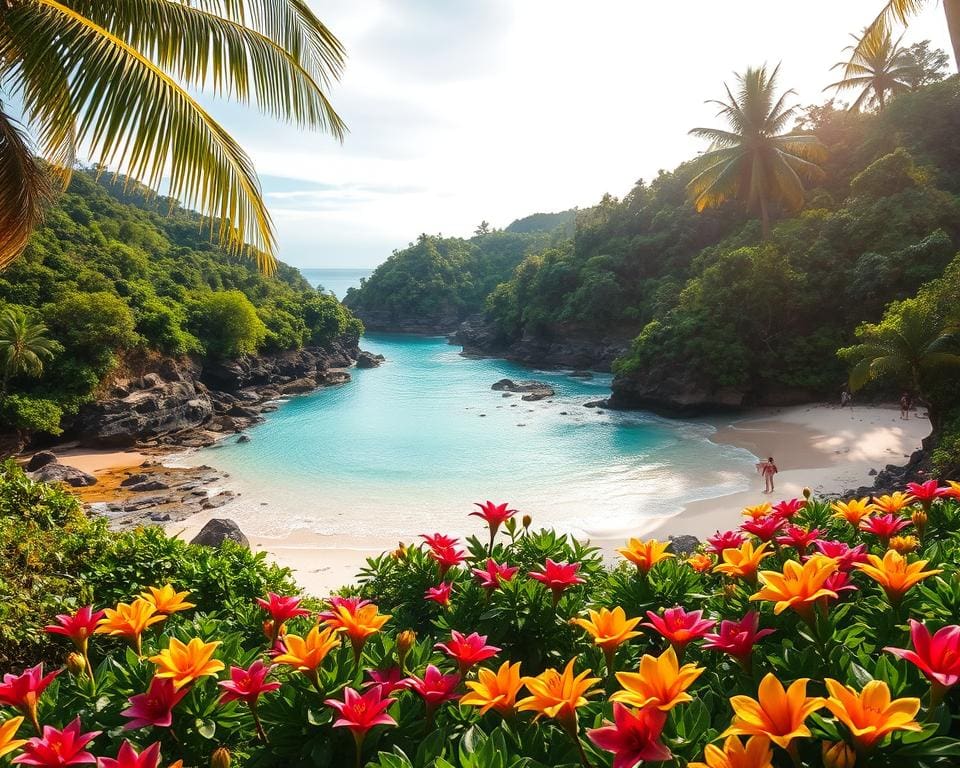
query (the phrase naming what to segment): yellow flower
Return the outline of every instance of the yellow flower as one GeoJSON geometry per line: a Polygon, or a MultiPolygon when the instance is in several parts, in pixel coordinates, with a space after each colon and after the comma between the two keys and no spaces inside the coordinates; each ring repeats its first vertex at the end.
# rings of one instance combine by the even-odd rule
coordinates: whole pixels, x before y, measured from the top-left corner
{"type": "Polygon", "coordinates": [[[663,542],[652,539],[645,542],[631,537],[628,542],[626,547],[616,550],[627,560],[635,564],[640,572],[646,573],[660,561],[675,557],[672,553],[665,552],[670,542],[663,542]]]}
{"type": "Polygon", "coordinates": [[[355,659],[359,660],[362,649],[368,637],[379,632],[391,616],[386,614],[379,614],[377,605],[367,604],[355,609],[348,605],[335,605],[324,623],[329,628],[343,632],[349,637],[353,647],[355,659]]]}
{"type": "Polygon", "coordinates": [[[624,689],[615,693],[610,697],[612,701],[640,708],[651,706],[663,711],[668,711],[677,705],[693,699],[686,691],[705,670],[691,663],[680,666],[675,650],[672,645],[658,657],[644,655],[641,659],[637,673],[616,672],[617,680],[624,689]]]}
{"type": "Polygon", "coordinates": [[[322,630],[315,626],[310,631],[305,638],[297,635],[288,635],[284,638],[285,652],[275,657],[274,662],[294,667],[298,672],[313,673],[331,650],[339,645],[338,632],[332,628],[326,628],[322,630]]]}
{"type": "Polygon", "coordinates": [[[836,718],[848,728],[855,742],[864,750],[869,750],[892,731],[922,731],[922,726],[914,720],[921,706],[920,699],[911,697],[892,700],[887,683],[877,680],[870,681],[859,694],[852,688],[828,677],[825,682],[830,695],[824,704],[836,718]]]}
{"type": "Polygon", "coordinates": [[[713,558],[709,555],[704,553],[694,553],[687,558],[686,563],[694,570],[699,573],[710,571],[714,564],[713,558]]]}
{"type": "Polygon", "coordinates": [[[551,667],[535,677],[525,677],[521,680],[531,695],[519,701],[517,707],[519,711],[534,711],[538,713],[537,718],[544,715],[555,719],[570,733],[576,733],[576,710],[587,704],[586,696],[592,694],[591,689],[601,680],[589,677],[591,670],[586,670],[578,675],[574,674],[573,668],[576,659],[571,659],[562,673],[551,667]]]}
{"type": "Polygon", "coordinates": [[[159,654],[148,659],[158,667],[155,677],[172,679],[176,691],[205,676],[213,676],[225,668],[223,662],[211,658],[220,641],[206,643],[198,638],[193,638],[186,644],[175,638],[171,638],[168,648],[161,650],[159,654]]]}
{"type": "Polygon", "coordinates": [[[593,638],[593,643],[607,652],[612,652],[624,642],[640,635],[634,628],[640,622],[640,618],[627,618],[624,609],[616,606],[612,611],[603,607],[599,611],[589,610],[589,619],[585,618],[573,619],[571,623],[578,625],[587,631],[593,638]]]}
{"type": "Polygon", "coordinates": [[[721,557],[723,562],[714,567],[714,571],[735,578],[741,578],[749,580],[754,580],[762,560],[772,555],[772,551],[767,551],[770,543],[766,542],[755,548],[753,541],[746,541],[738,548],[731,548],[723,550],[721,557]]]}
{"type": "Polygon", "coordinates": [[[757,505],[745,507],[742,511],[742,515],[755,520],[765,517],[772,512],[772,504],[769,502],[764,502],[757,505]]]}
{"type": "Polygon", "coordinates": [[[0,757],[13,752],[28,741],[25,739],[18,739],[14,738],[25,717],[14,717],[0,724],[0,757]]]}
{"type": "Polygon", "coordinates": [[[894,536],[889,541],[889,548],[903,555],[909,554],[917,549],[919,545],[917,537],[910,535],[905,536],[894,536]]]}
{"type": "Polygon", "coordinates": [[[896,514],[915,501],[914,497],[901,491],[897,491],[889,495],[885,495],[874,498],[873,506],[882,512],[896,514]]]}
{"type": "Polygon", "coordinates": [[[772,768],[772,752],[768,737],[758,735],[749,738],[745,746],[737,736],[728,736],[724,742],[722,748],[712,745],[707,745],[704,753],[705,762],[696,762],[688,764],[688,768],[772,768]]]}
{"type": "Polygon", "coordinates": [[[846,502],[839,501],[831,504],[831,508],[835,511],[834,517],[844,519],[855,527],[859,527],[861,520],[875,511],[876,507],[870,503],[868,497],[864,497],[859,499],[853,499],[846,502]]]}
{"type": "Polygon", "coordinates": [[[824,706],[824,699],[817,697],[808,697],[805,690],[809,679],[803,678],[793,682],[787,690],[772,673],[768,673],[760,683],[757,699],[740,695],[731,697],[730,702],[735,714],[730,726],[722,735],[765,736],[785,750],[794,738],[811,736],[811,732],[804,724],[809,715],[824,706]]]}
{"type": "Polygon", "coordinates": [[[493,708],[503,716],[510,716],[515,712],[516,697],[523,684],[520,674],[520,662],[513,664],[507,661],[502,664],[497,672],[483,668],[478,669],[476,681],[467,681],[466,686],[471,690],[460,699],[460,704],[480,707],[481,716],[493,708]]]}
{"type": "Polygon", "coordinates": [[[169,583],[161,587],[148,587],[148,591],[141,593],[141,597],[155,606],[157,614],[170,615],[174,613],[196,607],[193,603],[186,602],[185,598],[190,594],[188,591],[178,592],[169,583]]]}
{"type": "Polygon", "coordinates": [[[794,560],[785,561],[782,573],[774,571],[763,571],[758,574],[762,588],[750,597],[750,601],[761,600],[775,602],[774,613],[778,615],[790,607],[806,619],[811,617],[814,602],[823,597],[837,597],[837,593],[824,587],[824,583],[837,569],[837,563],[834,559],[815,554],[802,564],[794,560]]]}
{"type": "Polygon", "coordinates": [[[105,608],[105,616],[101,618],[95,631],[97,633],[123,637],[131,643],[138,655],[141,653],[141,635],[146,628],[163,620],[167,617],[157,613],[155,605],[141,598],[137,598],[130,604],[120,602],[115,608],[105,608]]]}
{"type": "Polygon", "coordinates": [[[860,569],[882,587],[891,602],[896,603],[915,585],[929,576],[941,573],[942,569],[923,570],[928,560],[918,560],[911,563],[898,552],[889,549],[882,559],[877,555],[869,554],[867,563],[857,563],[856,567],[860,569]]]}

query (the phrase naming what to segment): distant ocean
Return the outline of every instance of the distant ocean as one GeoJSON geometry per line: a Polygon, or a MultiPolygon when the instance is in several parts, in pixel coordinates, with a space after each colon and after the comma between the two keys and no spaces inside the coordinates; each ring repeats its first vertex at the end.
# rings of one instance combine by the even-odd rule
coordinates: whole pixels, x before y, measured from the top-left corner
{"type": "Polygon", "coordinates": [[[359,287],[361,279],[372,275],[373,269],[343,268],[330,269],[316,268],[301,268],[300,270],[305,279],[314,287],[322,286],[326,291],[332,291],[338,299],[342,299],[350,287],[359,287]]]}

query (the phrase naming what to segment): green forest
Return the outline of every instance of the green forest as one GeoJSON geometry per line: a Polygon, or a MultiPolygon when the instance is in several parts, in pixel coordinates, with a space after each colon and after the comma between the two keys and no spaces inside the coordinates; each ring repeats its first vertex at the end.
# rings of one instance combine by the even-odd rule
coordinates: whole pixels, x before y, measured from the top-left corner
{"type": "Polygon", "coordinates": [[[280,264],[274,275],[266,276],[248,259],[228,254],[202,225],[201,217],[131,182],[82,170],[74,174],[69,189],[50,206],[25,251],[0,276],[0,340],[31,339],[39,365],[6,357],[0,418],[4,426],[24,432],[59,433],[64,418],[76,413],[81,404],[93,398],[113,375],[152,357],[230,358],[249,353],[277,351],[327,343],[344,335],[359,337],[363,325],[331,295],[312,288],[295,268],[280,264]]]}

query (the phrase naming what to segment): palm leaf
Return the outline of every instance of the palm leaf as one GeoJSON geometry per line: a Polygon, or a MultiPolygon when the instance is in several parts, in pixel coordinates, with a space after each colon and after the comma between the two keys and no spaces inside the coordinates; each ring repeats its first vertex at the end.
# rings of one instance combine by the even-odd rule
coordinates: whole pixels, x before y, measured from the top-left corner
{"type": "Polygon", "coordinates": [[[865,29],[854,50],[854,57],[869,55],[871,49],[881,44],[884,37],[891,36],[894,23],[905,24],[910,16],[920,12],[927,0],[888,0],[877,16],[865,29]]]}

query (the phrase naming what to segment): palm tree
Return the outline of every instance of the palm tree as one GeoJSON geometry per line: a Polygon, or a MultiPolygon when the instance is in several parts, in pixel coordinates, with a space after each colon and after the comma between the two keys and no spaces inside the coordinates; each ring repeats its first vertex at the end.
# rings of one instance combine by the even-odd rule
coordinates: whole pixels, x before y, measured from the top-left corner
{"type": "MultiPolygon", "coordinates": [[[[79,147],[87,157],[156,188],[165,177],[170,182],[166,193],[209,216],[223,246],[253,255],[262,269],[269,272],[275,264],[272,226],[250,158],[187,90],[231,98],[303,127],[326,130],[341,140],[346,128],[325,95],[325,88],[340,75],[344,60],[343,46],[300,0],[0,0],[0,91],[19,100],[26,123],[37,138],[37,151],[61,183],[66,185],[79,147]]],[[[37,219],[44,196],[41,169],[22,133],[0,104],[0,269],[21,252],[37,219]]]]}
{"type": "Polygon", "coordinates": [[[47,328],[43,323],[31,321],[23,312],[7,306],[0,314],[0,367],[2,371],[0,391],[5,393],[9,379],[21,374],[38,377],[42,374],[44,360],[50,360],[61,347],[58,343],[46,337],[47,328]]]}
{"type": "MultiPolygon", "coordinates": [[[[890,33],[894,23],[907,24],[909,17],[919,12],[927,5],[929,0],[886,0],[880,12],[867,28],[858,45],[858,50],[876,44],[879,38],[890,33]]],[[[958,69],[960,69],[960,0],[942,0],[948,29],[952,44],[958,69]]]]}
{"type": "Polygon", "coordinates": [[[916,77],[917,64],[908,51],[900,46],[901,37],[895,43],[888,32],[882,35],[874,36],[861,46],[861,38],[852,35],[856,44],[844,49],[852,52],[849,62],[838,62],[832,69],[843,68],[845,78],[824,88],[840,90],[860,89],[859,95],[850,107],[851,111],[857,111],[865,106],[869,108],[875,106],[882,111],[889,97],[911,90],[911,80],[916,77]]]}
{"type": "Polygon", "coordinates": [[[768,75],[766,67],[748,68],[745,74],[737,75],[739,91],[736,97],[725,83],[728,101],[711,101],[721,107],[718,114],[727,120],[731,129],[694,128],[689,134],[710,140],[712,147],[697,160],[697,173],[687,186],[698,211],[719,205],[732,198],[742,199],[751,210],[759,211],[764,240],[770,236],[770,207],[774,202],[792,210],[800,209],[804,200],[804,182],[822,178],[823,172],[817,163],[825,158],[825,149],[816,137],[809,134],[781,133],[796,114],[796,107],[786,108],[784,100],[794,92],[789,90],[776,99],[776,81],[779,65],[768,75]]]}

